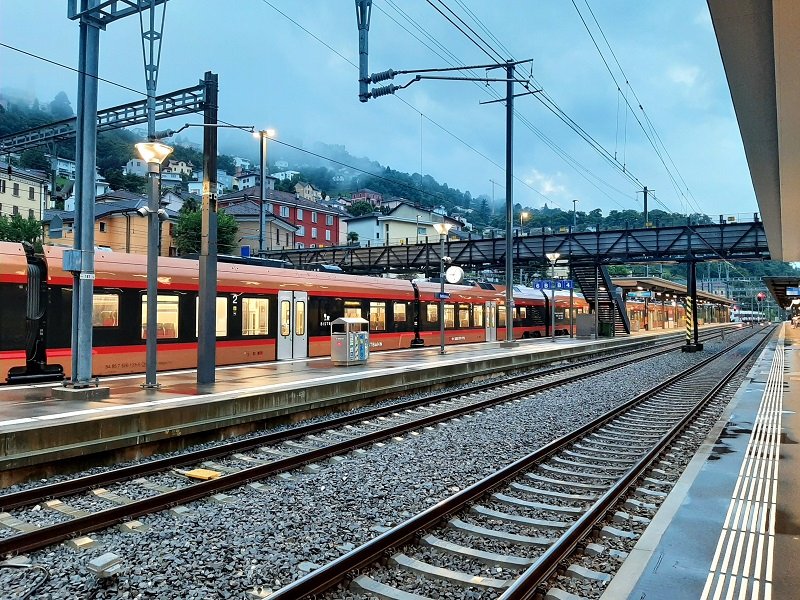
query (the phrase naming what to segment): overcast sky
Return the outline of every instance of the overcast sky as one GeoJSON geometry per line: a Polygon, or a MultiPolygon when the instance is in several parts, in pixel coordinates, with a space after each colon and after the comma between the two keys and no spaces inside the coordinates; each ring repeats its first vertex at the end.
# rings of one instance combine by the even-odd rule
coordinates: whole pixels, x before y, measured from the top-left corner
{"type": "MultiPolygon", "coordinates": [[[[624,170],[657,193],[650,207],[682,211],[699,209],[709,214],[751,213],[758,209],[705,0],[587,0],[603,31],[597,28],[585,0],[575,1],[625,94],[620,94],[571,0],[444,0],[447,5],[505,57],[532,59],[535,84],[612,158],[605,158],[539,101],[529,96],[516,99],[514,201],[529,207],[547,204],[572,210],[572,199],[579,199],[579,210],[642,208],[638,185],[619,171],[624,170]],[[602,36],[607,39],[626,75],[622,76],[602,36]],[[645,135],[637,120],[656,127],[645,135]],[[636,111],[625,111],[625,98],[636,111]],[[547,144],[528,125],[547,137],[547,144]],[[660,158],[647,136],[659,147],[660,158]]],[[[193,86],[207,69],[220,74],[220,118],[231,123],[275,128],[281,140],[308,148],[317,141],[344,145],[351,152],[403,171],[422,172],[474,195],[493,193],[490,180],[505,181],[505,112],[503,104],[479,105],[492,96],[482,83],[421,81],[397,94],[360,103],[357,97],[358,38],[353,0],[168,0],[158,93],[193,86]],[[328,48],[286,17],[290,17],[333,49],[328,48]]],[[[425,0],[374,0],[370,37],[370,72],[481,64],[492,61],[425,0]],[[448,58],[426,34],[457,58],[448,58]]],[[[0,0],[0,42],[74,67],[78,60],[78,25],[66,17],[67,2],[60,0],[0,0]]],[[[0,88],[14,88],[48,101],[63,89],[76,104],[76,74],[66,69],[0,46],[0,88]]],[[[138,18],[129,16],[101,32],[100,77],[142,91],[144,80],[138,18]]],[[[98,106],[107,107],[140,99],[134,92],[101,81],[98,106]]],[[[228,131],[221,138],[221,150],[257,153],[257,144],[246,132],[228,131]]],[[[280,146],[273,143],[269,151],[279,156],[280,146]]],[[[502,94],[505,84],[493,84],[502,94]]]]}

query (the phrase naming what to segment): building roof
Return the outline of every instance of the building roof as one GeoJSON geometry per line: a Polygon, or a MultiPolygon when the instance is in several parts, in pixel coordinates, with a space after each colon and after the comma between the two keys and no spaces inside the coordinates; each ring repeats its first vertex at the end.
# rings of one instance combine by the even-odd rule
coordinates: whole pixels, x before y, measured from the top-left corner
{"type": "Polygon", "coordinates": [[[22,168],[15,166],[10,166],[6,161],[0,161],[0,170],[2,175],[9,176],[9,175],[34,180],[38,182],[44,182],[49,180],[49,176],[43,171],[22,168]]]}
{"type": "MultiPolygon", "coordinates": [[[[135,199],[131,199],[112,201],[102,203],[95,205],[95,220],[114,215],[135,212],[137,209],[147,205],[147,199],[143,197],[135,199]]],[[[49,223],[56,214],[65,222],[70,222],[74,221],[74,211],[54,210],[46,210],[42,222],[49,223]]],[[[177,218],[178,213],[169,209],[165,209],[170,219],[177,218]]]]}
{"type": "MultiPolygon", "coordinates": [[[[145,200],[146,202],[147,197],[141,194],[124,190],[116,190],[107,192],[96,197],[96,201],[99,203],[105,203],[123,200],[145,200]]],[[[98,209],[96,207],[96,214],[98,209]]]]}
{"type": "MultiPolygon", "coordinates": [[[[235,218],[251,218],[257,221],[259,212],[259,203],[258,198],[247,198],[228,200],[219,200],[219,207],[227,213],[235,218]]],[[[273,220],[279,223],[283,227],[292,231],[297,230],[294,225],[269,211],[265,210],[265,214],[268,220],[273,220]]]]}
{"type": "MultiPolygon", "coordinates": [[[[303,199],[292,193],[268,189],[265,192],[265,200],[305,209],[331,214],[339,215],[344,217],[349,216],[346,212],[324,203],[320,203],[303,199]]],[[[218,198],[218,202],[225,202],[240,198],[246,198],[259,199],[260,195],[260,186],[253,186],[236,191],[223,195],[218,198]]]]}

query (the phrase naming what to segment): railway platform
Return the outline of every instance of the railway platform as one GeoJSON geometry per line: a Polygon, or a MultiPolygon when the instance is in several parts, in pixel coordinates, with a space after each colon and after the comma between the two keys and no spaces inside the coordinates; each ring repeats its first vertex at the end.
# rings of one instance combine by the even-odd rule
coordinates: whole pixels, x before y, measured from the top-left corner
{"type": "Polygon", "coordinates": [[[500,342],[452,346],[441,356],[438,347],[372,353],[366,366],[335,367],[328,357],[224,367],[217,369],[217,384],[198,387],[194,370],[159,373],[159,390],[142,390],[142,374],[103,378],[102,385],[112,388],[110,398],[98,401],[61,400],[52,397],[53,384],[0,387],[0,485],[57,472],[60,462],[83,460],[85,464],[113,463],[259,429],[265,426],[285,423],[331,411],[349,409],[413,390],[423,391],[466,379],[480,379],[503,372],[518,370],[557,360],[601,353],[613,348],[651,344],[662,335],[682,336],[681,330],[670,329],[619,338],[592,340],[558,337],[554,344],[550,339],[521,340],[515,348],[504,348],[500,342]]]}
{"type": "Polygon", "coordinates": [[[785,324],[772,338],[712,431],[603,595],[603,600],[642,599],[654,600],[797,599],[800,587],[800,491],[800,416],[800,331],[785,324]]]}

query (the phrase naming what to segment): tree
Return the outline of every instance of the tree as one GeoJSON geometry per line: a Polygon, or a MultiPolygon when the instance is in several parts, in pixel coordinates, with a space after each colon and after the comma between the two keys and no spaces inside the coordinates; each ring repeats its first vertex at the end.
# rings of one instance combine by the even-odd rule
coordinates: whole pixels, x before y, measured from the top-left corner
{"type": "Polygon", "coordinates": [[[354,231],[349,231],[347,235],[347,239],[349,244],[352,245],[356,245],[358,241],[359,237],[358,233],[354,231]]]}
{"type": "Polygon", "coordinates": [[[74,114],[69,98],[64,91],[60,91],[49,104],[50,113],[55,119],[59,120],[71,118],[74,114]]]}
{"type": "Polygon", "coordinates": [[[349,207],[348,212],[353,216],[361,216],[371,214],[376,211],[371,203],[366,201],[360,201],[354,203],[349,207]]]}
{"type": "Polygon", "coordinates": [[[28,242],[32,244],[36,247],[37,251],[41,251],[42,247],[41,239],[42,233],[41,223],[31,218],[23,219],[21,215],[17,214],[8,217],[0,214],[0,241],[17,242],[28,242]]]}
{"type": "Polygon", "coordinates": [[[24,168],[40,170],[49,172],[51,166],[49,161],[42,150],[37,148],[34,148],[23,151],[20,157],[20,166],[24,168]]]}
{"type": "MultiPolygon", "coordinates": [[[[186,201],[179,214],[179,218],[175,228],[175,241],[178,254],[188,254],[200,252],[202,212],[197,208],[197,203],[186,201]]],[[[238,226],[234,218],[221,209],[218,213],[218,247],[220,255],[230,253],[236,245],[236,237],[238,226]]]]}

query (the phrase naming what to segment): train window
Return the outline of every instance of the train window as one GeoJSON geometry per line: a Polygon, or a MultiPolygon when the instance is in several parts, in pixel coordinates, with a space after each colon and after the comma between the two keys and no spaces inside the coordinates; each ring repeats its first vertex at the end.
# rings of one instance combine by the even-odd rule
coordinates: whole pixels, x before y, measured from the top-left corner
{"type": "Polygon", "coordinates": [[[280,304],[280,335],[284,337],[290,336],[291,332],[291,302],[287,300],[283,300],[280,304]]]}
{"type": "Polygon", "coordinates": [[[451,328],[455,327],[455,306],[452,304],[445,304],[444,312],[445,328],[451,328]]]}
{"type": "Polygon", "coordinates": [[[115,294],[93,294],[93,312],[92,321],[93,327],[117,327],[119,324],[118,320],[119,312],[119,296],[115,294]]]}
{"type": "Polygon", "coordinates": [[[459,305],[458,313],[459,317],[459,328],[468,328],[470,325],[470,310],[468,305],[459,305]]]}
{"type": "Polygon", "coordinates": [[[523,320],[527,318],[527,307],[519,307],[518,310],[519,311],[518,318],[523,320]]]}
{"type": "Polygon", "coordinates": [[[430,302],[427,306],[427,310],[426,314],[427,318],[427,322],[432,323],[438,323],[438,305],[430,302]]]}
{"type": "Polygon", "coordinates": [[[484,309],[484,305],[475,304],[472,308],[473,320],[474,326],[479,327],[483,326],[484,309]]]}
{"type": "Polygon", "coordinates": [[[406,322],[407,318],[407,308],[406,303],[402,302],[395,302],[393,306],[393,318],[394,322],[406,322]]]}
{"type": "Polygon", "coordinates": [[[297,301],[295,304],[295,336],[301,336],[305,335],[306,320],[305,309],[305,301],[297,301]]]}
{"type": "Polygon", "coordinates": [[[497,326],[502,327],[506,327],[506,308],[503,304],[503,306],[498,306],[497,326]]]}
{"type": "Polygon", "coordinates": [[[268,314],[269,300],[266,298],[243,298],[242,303],[243,314],[242,315],[242,335],[268,335],[268,314]]]}
{"type": "MultiPolygon", "coordinates": [[[[179,307],[179,299],[177,296],[157,295],[157,339],[178,339],[179,307]]],[[[142,298],[142,339],[146,339],[147,315],[147,299],[144,295],[142,298]]]]}
{"type": "MultiPolygon", "coordinates": [[[[215,331],[217,337],[224,337],[228,335],[228,324],[228,297],[216,297],[215,322],[215,331]]],[[[196,337],[199,336],[199,297],[196,300],[196,337]]]]}
{"type": "Polygon", "coordinates": [[[344,306],[344,317],[349,318],[361,318],[361,301],[345,301],[344,306]]]}
{"type": "Polygon", "coordinates": [[[386,329],[386,302],[370,302],[369,317],[369,330],[382,331],[386,329]]]}

